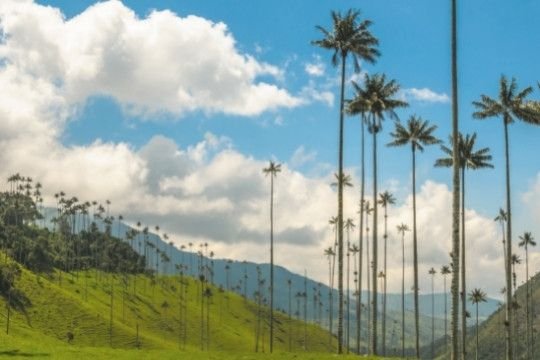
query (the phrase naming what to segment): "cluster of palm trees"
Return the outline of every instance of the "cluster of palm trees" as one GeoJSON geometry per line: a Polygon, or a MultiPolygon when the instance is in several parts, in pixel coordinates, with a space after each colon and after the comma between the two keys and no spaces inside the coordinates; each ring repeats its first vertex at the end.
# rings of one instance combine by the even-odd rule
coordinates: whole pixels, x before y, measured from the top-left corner
{"type": "MultiPolygon", "coordinates": [[[[378,275],[382,278],[382,292],[386,294],[386,256],[387,230],[385,221],[383,269],[379,272],[378,207],[383,207],[387,219],[387,206],[392,203],[388,197],[389,193],[382,193],[380,201],[373,201],[370,209],[365,193],[365,126],[372,137],[373,196],[378,195],[377,159],[377,136],[382,130],[383,121],[387,118],[395,120],[395,126],[389,146],[409,146],[412,154],[413,271],[414,275],[415,349],[417,358],[420,350],[419,337],[418,281],[418,242],[416,218],[416,154],[423,151],[426,146],[440,144],[440,140],[433,134],[438,127],[413,114],[405,124],[400,122],[395,110],[409,106],[398,95],[400,87],[396,80],[389,79],[383,74],[365,74],[362,84],[350,81],[356,96],[350,100],[345,100],[346,86],[347,59],[352,59],[355,71],[359,72],[361,60],[374,64],[380,54],[377,48],[378,40],[370,31],[371,20],[361,20],[359,11],[350,10],[345,13],[332,12],[332,29],[317,26],[324,38],[311,42],[316,46],[333,51],[332,64],[340,67],[341,80],[340,85],[337,190],[337,217],[330,219],[335,231],[335,245],[325,249],[324,254],[329,258],[329,287],[334,288],[335,257],[337,256],[338,321],[337,326],[338,352],[342,354],[344,345],[349,348],[349,266],[347,261],[347,275],[344,281],[344,245],[347,257],[358,256],[359,270],[355,276],[356,294],[361,294],[364,224],[366,228],[366,247],[369,254],[369,228],[367,215],[371,215],[372,224],[371,240],[372,252],[371,262],[367,254],[368,308],[369,329],[368,334],[369,354],[386,353],[386,295],[382,296],[382,345],[378,347],[378,275]],[[361,145],[360,207],[359,246],[352,252],[348,235],[346,246],[343,232],[349,233],[352,227],[350,222],[344,218],[344,188],[351,185],[351,177],[343,173],[345,114],[360,115],[361,127],[360,141],[361,145]],[[347,325],[344,338],[344,321],[347,325]]],[[[458,358],[458,331],[459,296],[461,292],[461,356],[466,357],[466,276],[465,175],[466,171],[493,167],[488,147],[475,149],[477,134],[460,134],[458,125],[457,104],[457,48],[456,1],[452,0],[452,132],[449,146],[441,145],[445,157],[437,161],[435,166],[453,167],[453,197],[452,246],[450,267],[444,267],[444,276],[452,274],[452,358],[458,358]]],[[[512,235],[508,125],[518,120],[536,125],[540,124],[540,102],[527,99],[533,90],[531,86],[519,90],[515,79],[509,80],[503,75],[500,80],[499,98],[493,98],[483,95],[473,103],[476,109],[472,117],[479,119],[498,117],[503,119],[505,142],[506,174],[505,249],[506,298],[506,336],[507,358],[512,359],[512,298],[511,279],[512,235]]],[[[333,332],[333,297],[329,291],[329,327],[333,332]]],[[[359,344],[361,305],[357,299],[357,339],[359,344]]],[[[408,228],[402,225],[399,229],[403,237],[408,228]]]]}

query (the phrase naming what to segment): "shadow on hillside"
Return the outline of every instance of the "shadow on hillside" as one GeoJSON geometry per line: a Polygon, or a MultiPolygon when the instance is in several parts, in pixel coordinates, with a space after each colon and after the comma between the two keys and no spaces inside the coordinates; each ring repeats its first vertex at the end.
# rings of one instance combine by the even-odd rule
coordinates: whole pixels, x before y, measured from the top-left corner
{"type": "Polygon", "coordinates": [[[0,356],[7,356],[26,357],[41,357],[50,356],[50,354],[46,353],[34,353],[22,352],[18,349],[12,349],[14,350],[10,350],[0,351],[0,356]]]}

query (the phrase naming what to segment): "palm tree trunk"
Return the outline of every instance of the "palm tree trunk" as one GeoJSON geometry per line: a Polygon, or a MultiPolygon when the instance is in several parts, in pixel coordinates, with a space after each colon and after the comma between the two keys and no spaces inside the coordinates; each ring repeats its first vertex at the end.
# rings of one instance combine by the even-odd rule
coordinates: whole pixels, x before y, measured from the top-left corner
{"type": "Polygon", "coordinates": [[[274,182],[274,174],[270,173],[271,181],[271,185],[270,220],[270,332],[269,337],[270,339],[269,350],[271,354],[273,351],[273,303],[274,281],[274,257],[273,234],[273,204],[274,182]]]}
{"type": "Polygon", "coordinates": [[[361,172],[360,207],[359,230],[359,253],[358,257],[359,261],[358,266],[358,288],[359,296],[358,294],[357,315],[357,354],[360,354],[361,323],[362,307],[362,281],[363,249],[363,235],[364,219],[363,217],[364,213],[365,191],[365,116],[362,114],[361,121],[361,172]]]}
{"type": "Polygon", "coordinates": [[[532,359],[531,357],[530,346],[530,324],[529,303],[530,299],[529,294],[529,281],[528,252],[528,248],[527,243],[525,243],[526,261],[526,326],[527,328],[526,333],[527,355],[527,359],[532,359]]]}
{"type": "Polygon", "coordinates": [[[366,305],[367,313],[367,323],[366,321],[367,336],[366,351],[369,355],[371,344],[371,339],[372,333],[370,323],[371,325],[371,304],[372,292],[370,291],[371,287],[370,268],[370,258],[369,235],[369,213],[366,212],[366,283],[368,291],[367,292],[367,307],[366,305]]]}
{"type": "Polygon", "coordinates": [[[420,356],[419,329],[419,313],[418,290],[418,263],[417,240],[417,235],[416,212],[416,174],[415,167],[416,163],[415,156],[415,146],[413,143],[412,148],[412,177],[413,199],[413,258],[414,280],[414,295],[415,317],[415,349],[416,357],[419,358],[420,356]]]}
{"type": "Polygon", "coordinates": [[[343,336],[343,256],[343,183],[341,180],[343,177],[343,147],[344,141],[343,137],[344,117],[344,95],[346,54],[341,54],[341,80],[340,103],[339,136],[338,174],[338,223],[337,227],[338,233],[338,296],[339,300],[338,309],[338,354],[342,354],[343,336]]]}
{"type": "Polygon", "coordinates": [[[401,311],[402,329],[401,333],[402,347],[402,352],[401,357],[404,358],[405,356],[405,293],[404,295],[405,287],[405,252],[404,239],[405,235],[403,231],[402,238],[402,284],[401,291],[402,289],[401,300],[401,311]]]}
{"type": "Polygon", "coordinates": [[[460,187],[459,170],[459,143],[457,140],[459,136],[458,117],[458,90],[457,67],[457,0],[451,0],[451,70],[452,92],[452,136],[455,140],[453,143],[453,162],[452,185],[453,189],[452,206],[452,280],[451,284],[452,300],[452,310],[451,329],[452,343],[451,360],[458,360],[458,324],[459,302],[459,255],[460,251],[459,234],[460,187]]]}
{"type": "Polygon", "coordinates": [[[461,245],[461,301],[462,299],[461,325],[462,331],[461,336],[462,340],[461,345],[462,356],[462,360],[466,360],[467,351],[466,350],[467,326],[466,308],[467,304],[466,297],[466,263],[465,230],[465,168],[464,164],[461,164],[461,224],[462,228],[461,245]]]}
{"type": "Polygon", "coordinates": [[[506,246],[507,248],[506,253],[507,257],[506,262],[506,317],[505,321],[506,327],[506,359],[509,360],[513,359],[513,331],[512,326],[513,322],[512,305],[512,291],[511,268],[512,250],[511,217],[511,203],[510,180],[509,147],[508,122],[503,118],[504,124],[505,148],[506,170],[506,195],[507,209],[506,246]]]}
{"type": "Polygon", "coordinates": [[[346,291],[346,319],[347,323],[346,330],[346,352],[348,355],[349,351],[350,331],[350,254],[349,250],[350,246],[349,237],[349,230],[347,230],[347,258],[346,291]]]}
{"type": "Polygon", "coordinates": [[[431,347],[431,351],[432,359],[436,358],[435,357],[435,336],[434,334],[435,330],[435,326],[434,305],[434,300],[435,302],[434,295],[434,274],[432,274],[431,285],[431,293],[432,291],[431,298],[432,318],[431,320],[432,324],[431,328],[432,332],[431,347]]]}
{"type": "Polygon", "coordinates": [[[444,287],[444,297],[445,305],[444,303],[445,319],[445,353],[449,352],[448,351],[448,342],[447,315],[447,291],[446,274],[443,275],[444,287]]]}
{"type": "MultiPolygon", "coordinates": [[[[373,266],[372,267],[372,303],[373,307],[372,312],[372,327],[371,350],[371,354],[376,355],[378,351],[377,346],[377,340],[378,336],[377,331],[377,312],[378,310],[377,305],[378,301],[377,296],[377,275],[378,268],[377,264],[378,260],[377,239],[377,231],[378,225],[377,220],[377,209],[378,207],[377,200],[377,136],[378,128],[374,126],[373,137],[373,196],[374,200],[373,209],[373,245],[372,249],[373,253],[372,262],[373,266]]],[[[373,117],[373,123],[375,124],[375,118],[373,117]]]]}
{"type": "Polygon", "coordinates": [[[387,291],[387,221],[388,217],[387,212],[388,203],[384,209],[384,265],[383,263],[384,268],[383,289],[383,306],[382,329],[382,355],[386,357],[386,313],[387,291]]]}
{"type": "Polygon", "coordinates": [[[478,323],[479,325],[478,314],[478,309],[479,305],[477,301],[476,306],[476,350],[475,359],[478,360],[479,339],[479,330],[478,323]]]}

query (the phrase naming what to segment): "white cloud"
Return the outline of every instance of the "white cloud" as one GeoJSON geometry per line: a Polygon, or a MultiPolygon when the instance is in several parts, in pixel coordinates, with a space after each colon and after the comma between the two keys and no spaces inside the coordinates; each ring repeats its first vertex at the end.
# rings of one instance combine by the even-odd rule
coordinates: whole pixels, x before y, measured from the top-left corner
{"type": "Polygon", "coordinates": [[[314,77],[319,77],[324,76],[325,72],[325,66],[320,57],[319,56],[315,56],[314,58],[314,62],[308,63],[305,64],[304,69],[307,74],[314,77]]]}
{"type": "Polygon", "coordinates": [[[297,168],[302,166],[315,160],[317,155],[317,152],[313,150],[311,151],[307,151],[303,145],[302,145],[295,150],[289,161],[289,165],[293,168],[297,168]]]}
{"type": "Polygon", "coordinates": [[[317,102],[321,102],[325,104],[330,107],[332,107],[334,103],[334,93],[325,89],[319,89],[317,85],[311,80],[310,80],[307,85],[303,87],[300,93],[301,97],[305,103],[317,102]]]}
{"type": "Polygon", "coordinates": [[[450,99],[448,95],[444,93],[437,93],[432,90],[428,88],[420,88],[422,89],[414,88],[402,89],[403,96],[410,101],[416,101],[434,103],[449,103],[450,99]]]}
{"type": "Polygon", "coordinates": [[[48,92],[70,104],[80,104],[93,95],[108,95],[119,101],[127,112],[143,116],[166,112],[179,116],[187,112],[198,111],[249,116],[284,107],[288,108],[300,105],[301,101],[276,85],[258,80],[260,75],[282,76],[282,71],[275,66],[259,62],[249,55],[240,53],[233,37],[224,23],[215,23],[197,16],[180,17],[169,11],[153,11],[143,20],[119,1],[112,0],[95,4],[77,16],[67,20],[57,8],[41,6],[30,1],[6,0],[0,6],[1,28],[5,38],[0,47],[0,56],[6,60],[0,76],[31,75],[35,82],[44,82],[48,92]]]}

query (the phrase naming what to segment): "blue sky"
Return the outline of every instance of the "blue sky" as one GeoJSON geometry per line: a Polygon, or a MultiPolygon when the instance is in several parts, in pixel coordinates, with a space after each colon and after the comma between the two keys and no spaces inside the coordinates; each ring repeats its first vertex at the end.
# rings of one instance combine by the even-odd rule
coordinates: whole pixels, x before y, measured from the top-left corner
{"type": "MultiPolygon", "coordinates": [[[[449,95],[449,5],[431,1],[360,1],[342,1],[338,9],[328,2],[296,1],[292,3],[283,1],[278,2],[210,1],[124,1],[143,18],[154,9],[169,9],[181,16],[194,14],[216,22],[224,22],[236,40],[238,48],[262,61],[285,68],[283,86],[295,94],[310,80],[304,69],[305,63],[313,63],[318,55],[325,68],[327,78],[338,76],[330,63],[330,53],[313,47],[309,42],[320,37],[315,25],[330,26],[329,10],[343,10],[353,7],[360,9],[363,17],[373,20],[372,32],[379,38],[382,55],[375,65],[366,64],[364,69],[369,72],[383,72],[399,81],[403,88],[428,88],[437,93],[449,95]]],[[[533,85],[540,76],[537,64],[540,27],[535,16],[540,10],[540,3],[532,1],[470,1],[461,3],[459,29],[460,117],[463,131],[479,131],[479,145],[492,147],[496,169],[471,175],[469,186],[497,196],[487,196],[471,190],[471,205],[484,212],[493,213],[502,201],[501,171],[502,162],[500,122],[491,120],[481,123],[471,118],[471,102],[484,92],[495,97],[500,74],[515,76],[521,86],[533,85]]],[[[65,142],[75,144],[88,143],[100,138],[106,141],[127,141],[137,147],[143,145],[155,134],[168,134],[184,147],[198,142],[206,131],[230,137],[240,151],[262,159],[273,157],[285,162],[301,144],[308,150],[317,152],[317,162],[334,164],[336,156],[336,138],[337,100],[332,107],[319,103],[290,110],[270,112],[252,118],[194,113],[175,120],[140,121],[124,115],[113,99],[95,98],[89,102],[80,118],[71,124],[65,136],[65,142]],[[277,116],[283,119],[283,125],[272,124],[277,116]]],[[[534,148],[538,130],[517,123],[512,129],[512,159],[514,163],[513,183],[518,191],[528,185],[540,165],[539,161],[526,155],[534,148]]],[[[450,107],[448,103],[432,103],[412,100],[410,108],[400,112],[402,120],[415,113],[439,125],[438,135],[446,140],[449,130],[450,107]]],[[[404,179],[410,170],[406,150],[383,149],[381,153],[381,179],[390,178],[404,179]]],[[[354,167],[358,162],[358,123],[350,118],[347,123],[346,164],[354,167]]],[[[439,149],[428,149],[420,161],[422,179],[428,177],[448,183],[447,170],[428,169],[439,149]]],[[[43,1],[39,2],[60,7],[68,18],[77,14],[95,1],[43,1]]],[[[389,121],[385,127],[384,143],[392,126],[389,121]]],[[[326,79],[313,79],[322,83],[326,79]]],[[[334,85],[331,89],[338,96],[334,85]]]]}
{"type": "MultiPolygon", "coordinates": [[[[381,72],[399,82],[410,107],[398,113],[403,121],[414,113],[438,125],[437,135],[446,142],[450,131],[450,1],[414,0],[340,1],[338,7],[331,1],[132,1],[95,3],[87,0],[24,0],[30,6],[21,9],[16,1],[8,0],[0,9],[7,36],[0,52],[6,61],[0,69],[0,83],[13,87],[13,101],[22,101],[25,111],[7,116],[28,125],[13,128],[11,120],[4,123],[6,141],[25,138],[26,144],[6,152],[6,172],[26,171],[55,190],[60,187],[87,197],[98,191],[112,200],[119,211],[159,223],[179,239],[210,240],[227,252],[234,253],[217,235],[222,229],[230,239],[248,237],[265,241],[265,231],[243,223],[265,224],[266,181],[260,172],[263,163],[274,158],[288,165],[282,200],[291,213],[283,216],[282,238],[311,244],[315,255],[330,235],[324,220],[335,205],[329,183],[337,162],[338,71],[330,65],[331,53],[311,46],[310,42],[323,36],[314,26],[331,27],[330,10],[360,9],[362,18],[373,20],[372,32],[380,41],[381,56],[375,64],[362,64],[362,70],[371,74],[381,72]],[[193,98],[193,106],[165,88],[178,72],[177,63],[191,68],[172,84],[181,89],[184,81],[191,81],[204,97],[206,87],[214,96],[237,99],[238,104],[193,98]],[[214,35],[215,43],[188,44],[175,50],[176,40],[168,38],[175,27],[166,28],[164,23],[185,26],[184,32],[196,27],[214,35]],[[236,88],[236,84],[211,92],[221,75],[245,79],[245,88],[236,88]],[[174,220],[182,216],[215,231],[196,233],[185,220],[180,227],[174,220]],[[224,55],[223,59],[252,69],[234,68],[228,74],[212,56],[224,55]],[[159,57],[164,46],[139,50],[146,42],[171,47],[170,54],[159,57]],[[271,95],[250,97],[264,83],[271,95]],[[156,33],[136,32],[151,23],[156,33]],[[232,48],[218,46],[234,38],[232,48]],[[17,97],[20,84],[31,84],[17,97]],[[141,65],[133,74],[130,66],[139,61],[141,65]],[[45,129],[47,136],[39,135],[35,129],[45,129]],[[13,81],[12,73],[27,81],[13,81]],[[152,74],[157,80],[138,76],[152,74]],[[35,18],[20,15],[35,12],[35,18]],[[51,12],[35,4],[50,6],[51,12]],[[296,220],[300,208],[305,215],[296,220]],[[196,209],[208,209],[202,216],[196,209]],[[250,218],[250,211],[262,216],[250,218]]],[[[535,85],[534,99],[540,99],[538,58],[540,54],[539,2],[535,1],[459,1],[459,84],[461,129],[465,132],[478,132],[478,145],[493,150],[495,169],[469,174],[467,204],[471,211],[471,232],[481,238],[486,248],[498,238],[491,220],[504,202],[502,122],[498,120],[473,121],[471,103],[483,93],[496,97],[500,75],[515,76],[520,87],[535,85]]],[[[540,231],[534,220],[540,213],[536,200],[540,200],[540,161],[537,155],[539,129],[518,122],[511,129],[512,183],[515,208],[516,234],[528,229],[540,231]],[[522,194],[529,193],[529,206],[523,206],[522,194]]],[[[394,213],[409,214],[406,203],[410,190],[410,151],[380,146],[379,188],[392,187],[399,200],[394,213]]],[[[431,183],[423,193],[423,201],[436,203],[432,208],[445,211],[451,171],[431,166],[442,153],[434,146],[418,156],[418,185],[431,183]]],[[[359,119],[346,119],[345,165],[357,173],[359,158],[359,119]]],[[[294,251],[282,251],[282,263],[298,271],[309,264],[296,265],[294,251]]],[[[445,241],[448,234],[439,229],[424,232],[429,241],[445,241]]],[[[393,124],[387,120],[379,144],[388,143],[393,124]]],[[[426,224],[432,224],[445,215],[434,211],[425,214],[426,224]]],[[[426,258],[447,255],[445,246],[427,251],[426,258]]],[[[236,257],[253,255],[257,248],[248,247],[236,257]]],[[[367,139],[368,180],[370,176],[370,143],[367,139]]],[[[0,114],[6,112],[0,100],[0,114]]],[[[347,78],[354,76],[349,66],[347,78]]]]}

